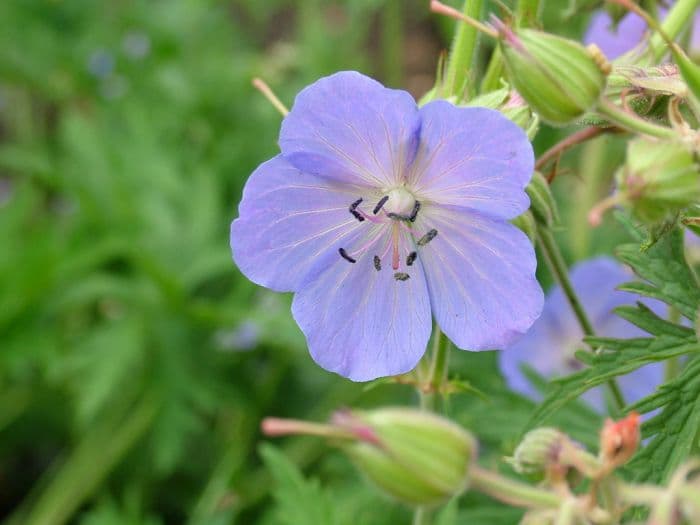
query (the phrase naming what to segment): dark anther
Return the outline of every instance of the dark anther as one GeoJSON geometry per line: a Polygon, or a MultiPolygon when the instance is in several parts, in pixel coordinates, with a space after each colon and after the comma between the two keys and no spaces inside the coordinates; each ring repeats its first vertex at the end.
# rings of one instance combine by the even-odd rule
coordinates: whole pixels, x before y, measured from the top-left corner
{"type": "Polygon", "coordinates": [[[358,205],[364,200],[361,198],[352,203],[349,208],[349,212],[360,222],[363,222],[365,219],[357,210],[358,205]]]}
{"type": "Polygon", "coordinates": [[[417,254],[414,250],[412,253],[411,251],[407,257],[406,262],[407,266],[412,266],[417,257],[417,254]]]}
{"type": "Polygon", "coordinates": [[[431,229],[423,236],[417,241],[417,245],[422,246],[426,245],[427,244],[436,237],[438,233],[436,229],[431,229]]]}
{"type": "Polygon", "coordinates": [[[375,255],[373,259],[375,269],[378,271],[382,270],[381,269],[381,259],[378,257],[380,256],[375,255]]]}
{"type": "Polygon", "coordinates": [[[420,202],[416,200],[414,204],[413,209],[409,218],[410,223],[411,222],[415,222],[416,219],[421,206],[420,202]]]}
{"type": "Polygon", "coordinates": [[[394,274],[394,278],[397,280],[401,281],[405,281],[409,279],[410,277],[410,275],[406,273],[401,272],[397,272],[395,273],[394,274]]]}
{"type": "Polygon", "coordinates": [[[377,215],[387,201],[389,197],[387,196],[383,196],[385,197],[382,197],[373,210],[373,214],[377,215]]]}
{"type": "Polygon", "coordinates": [[[356,263],[356,259],[355,259],[348,255],[344,248],[339,248],[339,254],[346,260],[351,263],[356,263]]]}

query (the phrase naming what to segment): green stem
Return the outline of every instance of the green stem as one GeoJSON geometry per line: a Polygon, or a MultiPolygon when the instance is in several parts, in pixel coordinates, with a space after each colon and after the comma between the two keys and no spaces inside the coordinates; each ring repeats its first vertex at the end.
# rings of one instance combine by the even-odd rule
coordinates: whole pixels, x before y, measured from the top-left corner
{"type": "Polygon", "coordinates": [[[480,89],[480,93],[487,93],[498,89],[501,87],[500,80],[503,73],[503,59],[500,47],[496,46],[492,54],[481,84],[480,89]]]}
{"type": "Polygon", "coordinates": [[[403,49],[402,42],[403,36],[401,0],[388,0],[385,4],[382,15],[382,47],[383,71],[385,79],[387,85],[394,86],[399,86],[402,81],[402,68],[403,58],[402,53],[403,49]]]}
{"type": "Polygon", "coordinates": [[[597,105],[597,110],[612,122],[619,127],[632,132],[636,132],[657,138],[670,139],[674,138],[676,135],[672,129],[652,123],[636,115],[617,106],[609,100],[602,98],[597,105]]]}
{"type": "Polygon", "coordinates": [[[509,505],[530,508],[558,508],[560,504],[560,497],[555,493],[528,485],[505,477],[475,465],[470,470],[470,487],[486,494],[509,505]]]}
{"type": "MultiPolygon", "coordinates": [[[[550,230],[542,226],[538,226],[538,239],[544,257],[550,269],[556,280],[561,287],[574,313],[583,332],[587,336],[594,336],[595,332],[591,323],[577,295],[569,278],[567,266],[550,230]]],[[[622,410],[625,405],[624,399],[615,379],[611,379],[607,383],[617,409],[622,410]]]]}
{"type": "Polygon", "coordinates": [[[419,506],[414,512],[412,523],[412,525],[429,525],[429,516],[427,511],[423,508],[419,506]]]}
{"type": "Polygon", "coordinates": [[[449,357],[450,343],[439,328],[435,325],[435,333],[433,338],[432,347],[430,354],[431,361],[427,379],[425,386],[427,391],[421,390],[421,394],[420,405],[422,409],[432,411],[438,411],[438,400],[448,376],[449,357]]]}
{"type": "MultiPolygon", "coordinates": [[[[665,360],[664,375],[664,382],[668,382],[678,376],[681,368],[680,359],[678,355],[665,360]]],[[[680,323],[681,312],[676,308],[671,306],[669,307],[668,320],[673,323],[678,324],[680,323]]]]}
{"type": "MultiPolygon", "coordinates": [[[[454,95],[462,98],[466,83],[467,73],[472,70],[474,56],[477,43],[478,34],[478,30],[474,27],[461,22],[457,22],[457,30],[451,48],[447,68],[446,81],[446,85],[449,91],[446,96],[450,96],[454,95]]],[[[483,0],[466,0],[462,13],[469,18],[480,19],[483,4],[483,0]]]]}
{"type": "MultiPolygon", "coordinates": [[[[700,7],[700,0],[678,0],[671,9],[661,25],[663,31],[672,41],[690,24],[693,19],[695,11],[700,7]]],[[[667,50],[664,41],[658,32],[655,32],[649,42],[649,46],[652,50],[655,61],[660,60],[667,50]]]]}
{"type": "MultiPolygon", "coordinates": [[[[426,384],[421,388],[419,388],[420,402],[420,406],[422,410],[435,412],[439,410],[438,401],[448,376],[450,343],[436,324],[434,330],[434,334],[430,356],[431,361],[426,384]],[[427,390],[423,387],[427,385],[427,390]]],[[[413,525],[430,525],[432,512],[420,507],[414,511],[413,521],[413,525]]]]}

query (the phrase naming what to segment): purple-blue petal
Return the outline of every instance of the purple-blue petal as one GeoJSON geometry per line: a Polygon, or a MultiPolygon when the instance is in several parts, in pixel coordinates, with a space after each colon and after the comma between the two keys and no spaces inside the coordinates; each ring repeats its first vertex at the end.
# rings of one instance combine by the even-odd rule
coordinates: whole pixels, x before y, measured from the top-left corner
{"type": "Polygon", "coordinates": [[[349,183],[381,188],[398,184],[405,167],[412,161],[416,151],[420,126],[420,117],[414,100],[407,92],[386,88],[374,80],[359,73],[347,71],[322,78],[299,93],[290,112],[283,121],[279,142],[283,156],[295,166],[305,172],[349,183]]]}
{"type": "MultiPolygon", "coordinates": [[[[609,14],[605,11],[599,11],[592,16],[589,26],[584,37],[585,44],[595,43],[610,60],[614,59],[633,49],[637,44],[641,42],[648,30],[646,22],[639,16],[633,13],[626,14],[620,21],[616,27],[609,14]]],[[[693,53],[700,52],[700,11],[698,11],[693,19],[691,31],[692,31],[688,48],[693,53]]],[[[661,20],[665,17],[668,10],[660,6],[658,10],[661,20]]]]}
{"type": "Polygon", "coordinates": [[[584,43],[589,44],[594,43],[601,49],[608,59],[612,60],[629,51],[641,41],[647,30],[647,24],[642,18],[634,13],[629,13],[622,18],[616,27],[610,15],[605,11],[599,11],[594,14],[584,37],[584,43]]]}
{"type": "Polygon", "coordinates": [[[292,166],[280,155],[259,166],[246,183],[239,209],[240,216],[231,224],[230,241],[234,260],[244,275],[254,282],[277,291],[295,291],[302,280],[326,252],[336,250],[344,238],[362,226],[348,211],[349,204],[358,198],[357,192],[350,186],[346,186],[327,179],[303,173],[292,166]]]}
{"type": "MultiPolygon", "coordinates": [[[[428,294],[423,269],[419,260],[412,265],[410,279],[397,282],[390,267],[384,267],[378,272],[373,265],[373,254],[379,252],[386,244],[386,238],[381,237],[353,265],[334,254],[323,259],[321,272],[309,276],[296,293],[292,308],[294,318],[306,336],[311,355],[320,366],[355,381],[364,381],[408,372],[414,368],[425,351],[432,327],[428,294]]],[[[365,236],[360,235],[346,244],[347,249],[350,253],[364,243],[365,236]]]]}
{"type": "Polygon", "coordinates": [[[512,219],[529,208],[529,200],[524,190],[532,176],[534,168],[534,156],[531,144],[523,130],[500,113],[486,108],[460,108],[444,101],[434,101],[421,108],[422,122],[419,151],[408,177],[408,185],[413,188],[420,199],[446,205],[457,206],[499,219],[512,219]]]}
{"type": "MultiPolygon", "coordinates": [[[[526,364],[545,377],[556,377],[569,374],[582,366],[573,359],[573,351],[583,347],[583,333],[561,289],[557,285],[547,296],[541,317],[522,339],[501,353],[499,357],[500,368],[507,382],[512,389],[534,398],[539,398],[521,371],[521,365],[526,364]]],[[[599,257],[577,264],[571,269],[570,276],[574,288],[598,335],[609,337],[624,338],[640,337],[648,334],[613,313],[613,309],[619,306],[633,304],[641,298],[633,294],[615,290],[617,286],[633,279],[633,274],[615,261],[606,257],[599,257]]],[[[663,368],[661,364],[651,364],[620,378],[619,383],[626,402],[633,402],[650,393],[663,380],[663,368]]],[[[601,389],[597,387],[583,396],[589,403],[599,409],[603,408],[603,397],[601,389]]],[[[662,317],[665,313],[665,305],[645,298],[644,303],[662,317]]]]}
{"type": "Polygon", "coordinates": [[[427,204],[422,216],[416,223],[416,229],[434,228],[439,233],[430,243],[420,248],[418,252],[425,268],[434,317],[442,330],[459,348],[469,350],[499,349],[511,344],[527,331],[540,314],[543,302],[543,292],[535,277],[536,259],[532,243],[520,230],[509,223],[495,220],[477,213],[460,208],[427,204]]]}

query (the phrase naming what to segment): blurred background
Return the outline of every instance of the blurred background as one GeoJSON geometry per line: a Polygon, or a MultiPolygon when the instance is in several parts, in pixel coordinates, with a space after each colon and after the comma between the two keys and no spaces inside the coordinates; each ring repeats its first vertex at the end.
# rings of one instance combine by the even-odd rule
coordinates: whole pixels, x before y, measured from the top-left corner
{"type": "MultiPolygon", "coordinates": [[[[289,513],[306,498],[319,513],[334,512],[333,523],[402,523],[409,512],[369,490],[342,456],[314,439],[278,439],[261,457],[259,423],[264,414],[322,420],[338,407],[416,402],[408,386],[378,382],[370,387],[339,378],[313,365],[289,311],[290,297],[265,291],[245,280],[231,262],[227,236],[245,180],[258,164],[274,155],[281,116],[250,86],[253,76],[262,76],[289,106],[300,88],[336,70],[355,69],[420,96],[431,87],[441,51],[448,48],[454,24],[429,14],[426,1],[376,0],[5,0],[0,3],[0,518],[11,524],[144,524],[305,523],[289,513]]],[[[492,353],[457,355],[454,370],[463,380],[465,394],[453,397],[452,417],[479,431],[485,454],[495,465],[516,441],[533,404],[505,390],[492,353]]],[[[565,249],[572,260],[609,249],[615,234],[591,237],[581,219],[592,201],[607,191],[608,172],[588,166],[604,182],[583,188],[579,177],[561,177],[557,191],[580,194],[563,219],[579,231],[565,236],[565,249]]],[[[518,512],[487,501],[470,510],[470,495],[461,512],[470,523],[514,523],[518,512]]],[[[583,407],[562,417],[569,431],[585,443],[594,443],[599,417],[583,407]]],[[[546,11],[558,33],[580,34],[583,18],[567,18],[568,5],[546,11]]],[[[553,143],[560,132],[542,130],[536,146],[540,151],[553,143]]],[[[484,62],[490,48],[481,46],[484,62]]]]}

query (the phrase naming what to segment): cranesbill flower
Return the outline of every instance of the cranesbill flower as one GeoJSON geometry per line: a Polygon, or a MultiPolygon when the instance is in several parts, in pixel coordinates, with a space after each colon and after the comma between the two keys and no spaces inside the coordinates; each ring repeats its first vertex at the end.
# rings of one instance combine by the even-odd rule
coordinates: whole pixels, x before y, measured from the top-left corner
{"type": "MultiPolygon", "coordinates": [[[[607,11],[602,10],[595,13],[592,17],[584,38],[585,43],[594,43],[601,49],[608,59],[614,59],[629,51],[639,44],[648,32],[648,27],[643,18],[633,12],[627,13],[616,25],[607,11]]],[[[692,53],[700,51],[700,12],[695,15],[689,49],[692,53]]],[[[659,15],[663,19],[667,12],[665,8],[659,8],[659,15]]]]}
{"type": "MultiPolygon", "coordinates": [[[[500,367],[509,386],[513,389],[529,397],[538,398],[536,391],[522,372],[521,367],[524,363],[544,377],[560,376],[574,372],[584,366],[573,356],[576,350],[583,348],[583,333],[561,288],[557,286],[548,293],[542,315],[522,339],[499,355],[500,367]]],[[[597,334],[601,336],[621,338],[648,336],[645,332],[613,313],[614,308],[624,305],[632,305],[641,300],[636,294],[614,290],[618,286],[633,279],[633,274],[612,259],[605,257],[599,257],[577,264],[572,268],[570,276],[574,288],[597,334]]],[[[618,379],[619,384],[626,401],[633,402],[651,393],[663,381],[663,368],[661,364],[650,364],[618,379]]],[[[583,397],[597,408],[602,408],[604,404],[602,388],[598,387],[587,392],[583,397]]],[[[664,307],[657,301],[644,299],[643,302],[659,315],[663,315],[664,307]]]]}
{"type": "Polygon", "coordinates": [[[281,154],[259,166],[246,183],[238,217],[231,226],[231,245],[235,262],[248,279],[273,290],[295,292],[291,312],[306,336],[311,355],[320,366],[354,380],[364,380],[411,371],[423,354],[431,332],[433,317],[448,337],[460,348],[474,350],[499,348],[509,344],[527,330],[539,314],[544,297],[534,275],[536,260],[528,238],[507,221],[527,210],[529,202],[524,190],[533,172],[533,151],[524,131],[497,112],[483,108],[459,108],[444,101],[434,101],[419,109],[409,93],[389,89],[357,72],[341,72],[318,81],[301,91],[282,125],[280,141],[281,154]]]}

